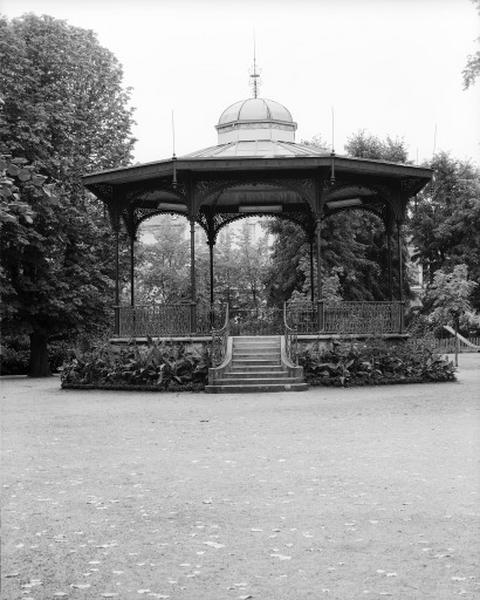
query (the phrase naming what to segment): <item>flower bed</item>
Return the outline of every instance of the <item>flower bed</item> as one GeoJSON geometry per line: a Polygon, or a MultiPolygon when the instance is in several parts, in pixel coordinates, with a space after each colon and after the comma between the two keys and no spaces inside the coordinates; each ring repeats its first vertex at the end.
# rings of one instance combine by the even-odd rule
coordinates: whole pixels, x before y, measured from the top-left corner
{"type": "Polygon", "coordinates": [[[382,341],[375,340],[361,343],[338,343],[330,350],[322,350],[315,344],[311,344],[300,352],[299,363],[303,368],[306,381],[313,386],[354,386],[408,383],[442,382],[455,380],[455,368],[452,362],[435,352],[432,343],[428,340],[411,340],[396,344],[388,344],[382,341]]]}
{"type": "Polygon", "coordinates": [[[198,391],[204,389],[208,378],[208,369],[211,364],[209,347],[204,344],[200,351],[191,345],[169,345],[150,341],[145,345],[130,345],[126,347],[116,347],[109,344],[102,344],[96,348],[83,351],[76,350],[73,357],[63,365],[61,372],[62,388],[77,389],[100,389],[140,391],[198,391]]]}

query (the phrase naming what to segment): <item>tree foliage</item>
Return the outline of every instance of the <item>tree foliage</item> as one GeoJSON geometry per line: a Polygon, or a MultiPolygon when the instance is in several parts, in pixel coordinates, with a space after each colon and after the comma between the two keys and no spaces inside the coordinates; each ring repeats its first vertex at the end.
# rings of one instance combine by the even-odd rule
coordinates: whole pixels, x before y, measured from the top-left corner
{"type": "MultiPolygon", "coordinates": [[[[427,282],[432,283],[436,272],[440,269],[451,272],[456,265],[465,264],[473,281],[480,282],[480,171],[468,162],[454,159],[444,152],[436,155],[428,165],[434,172],[433,180],[417,197],[412,213],[409,226],[415,251],[413,257],[422,264],[427,282]]],[[[473,298],[474,306],[480,307],[480,296],[477,288],[474,292],[473,298]]]]}
{"type": "Polygon", "coordinates": [[[1,244],[2,281],[4,288],[3,330],[15,334],[28,333],[31,340],[31,374],[47,374],[46,343],[51,337],[71,335],[80,329],[98,326],[105,318],[105,312],[111,301],[112,269],[111,234],[100,203],[84,191],[80,177],[87,171],[128,164],[134,140],[131,136],[132,114],[127,105],[130,92],[122,88],[122,70],[114,56],[99,45],[93,32],[74,27],[48,16],[27,15],[11,21],[0,19],[0,85],[2,96],[0,119],[0,155],[12,158],[2,168],[2,187],[16,185],[16,199],[7,199],[1,244]],[[12,220],[19,209],[18,202],[28,206],[31,220],[12,220]],[[34,185],[39,176],[46,179],[43,186],[34,185]],[[31,168],[30,178],[24,178],[31,168]]]}
{"type": "MultiPolygon", "coordinates": [[[[476,80],[480,74],[480,49],[476,49],[478,50],[473,54],[468,56],[466,65],[462,73],[463,77],[464,89],[467,89],[474,84],[476,80]]],[[[476,6],[477,10],[480,15],[480,0],[472,0],[476,6]]],[[[480,37],[476,41],[480,46],[480,37]]]]}
{"type": "Polygon", "coordinates": [[[386,161],[402,163],[408,163],[408,154],[404,140],[401,138],[395,138],[388,136],[383,140],[374,135],[367,133],[364,129],[360,129],[354,134],[349,137],[345,146],[345,149],[348,155],[359,158],[376,159],[380,159],[386,161]]]}
{"type": "Polygon", "coordinates": [[[189,264],[190,260],[189,247],[189,241],[187,237],[187,222],[185,218],[168,215],[160,218],[156,218],[148,227],[148,221],[142,228],[143,234],[137,247],[136,254],[136,262],[138,266],[136,273],[137,303],[153,304],[157,303],[174,304],[182,301],[189,300],[189,264]]]}
{"type": "Polygon", "coordinates": [[[438,325],[450,325],[457,329],[462,318],[468,322],[468,318],[472,313],[473,308],[470,299],[472,292],[479,285],[468,278],[468,267],[464,264],[459,264],[454,267],[452,271],[446,272],[441,269],[435,272],[432,283],[429,287],[427,294],[427,302],[431,305],[432,309],[430,316],[431,321],[438,325]]]}
{"type": "Polygon", "coordinates": [[[88,170],[114,167],[129,164],[134,141],[130,134],[132,122],[132,110],[128,108],[129,90],[122,88],[123,70],[112,53],[99,45],[95,34],[91,31],[71,26],[65,22],[48,16],[39,17],[29,14],[9,22],[4,18],[0,19],[0,86],[4,103],[1,122],[2,141],[14,157],[20,156],[33,163],[42,173],[62,182],[62,186],[77,189],[81,186],[81,176],[88,170]]]}

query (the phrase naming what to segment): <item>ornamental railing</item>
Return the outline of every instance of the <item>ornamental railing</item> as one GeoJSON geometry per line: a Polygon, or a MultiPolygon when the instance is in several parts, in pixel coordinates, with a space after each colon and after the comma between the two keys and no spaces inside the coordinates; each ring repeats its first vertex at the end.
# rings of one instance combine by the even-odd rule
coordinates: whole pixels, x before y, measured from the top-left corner
{"type": "Polygon", "coordinates": [[[297,365],[298,349],[298,334],[296,329],[291,327],[288,323],[287,318],[287,304],[285,302],[283,312],[284,331],[285,345],[285,350],[288,358],[293,364],[297,365]]]}
{"type": "Polygon", "coordinates": [[[313,304],[303,303],[289,303],[287,309],[287,319],[289,326],[295,329],[299,334],[315,334],[319,333],[330,334],[376,334],[403,333],[404,303],[399,301],[345,302],[330,303],[325,301],[313,304]]]}
{"type": "MultiPolygon", "coordinates": [[[[283,309],[264,307],[253,309],[229,309],[229,335],[285,335],[285,325],[297,334],[383,334],[403,332],[403,322],[404,306],[402,302],[376,302],[300,303],[290,302],[283,309]]],[[[216,306],[213,314],[208,308],[190,304],[175,304],[165,305],[155,304],[153,305],[125,306],[115,307],[115,335],[119,337],[148,337],[210,335],[220,323],[224,324],[226,316],[226,306],[216,306]]],[[[294,340],[293,333],[289,332],[289,339],[294,340]]]]}
{"type": "Polygon", "coordinates": [[[219,366],[224,360],[227,353],[228,343],[228,339],[230,335],[230,330],[229,307],[227,303],[225,310],[225,319],[223,325],[220,329],[212,329],[212,363],[214,367],[219,366]]]}
{"type": "Polygon", "coordinates": [[[121,306],[115,307],[115,335],[122,337],[170,336],[195,335],[210,335],[213,320],[220,319],[223,315],[215,314],[214,318],[209,310],[190,304],[151,304],[153,305],[121,306]]]}

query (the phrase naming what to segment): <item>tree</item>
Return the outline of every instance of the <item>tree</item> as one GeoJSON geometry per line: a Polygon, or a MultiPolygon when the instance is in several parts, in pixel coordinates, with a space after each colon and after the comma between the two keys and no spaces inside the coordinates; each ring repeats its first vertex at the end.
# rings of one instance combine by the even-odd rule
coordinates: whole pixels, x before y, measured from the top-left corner
{"type": "Polygon", "coordinates": [[[235,244],[237,248],[236,257],[236,263],[238,266],[238,278],[236,282],[238,293],[240,306],[250,307],[258,310],[261,306],[265,304],[265,296],[264,281],[267,262],[268,247],[266,234],[260,235],[256,235],[252,228],[252,224],[254,229],[255,223],[249,219],[241,222],[239,230],[235,244]]]}
{"type": "MultiPolygon", "coordinates": [[[[463,77],[464,89],[467,89],[474,84],[477,78],[480,74],[480,48],[472,55],[468,56],[466,65],[462,73],[463,77]]],[[[476,6],[480,15],[480,0],[472,0],[476,6]]],[[[480,43],[480,37],[476,40],[479,45],[480,43]]]]}
{"type": "MultiPolygon", "coordinates": [[[[19,200],[30,207],[32,223],[23,222],[15,229],[13,221],[4,225],[1,244],[2,276],[4,280],[2,327],[4,333],[29,334],[31,344],[30,375],[48,375],[47,344],[49,339],[71,335],[80,330],[100,327],[104,323],[113,285],[111,236],[101,204],[83,189],[81,177],[86,171],[125,165],[129,162],[134,141],[131,135],[132,111],[128,106],[129,91],[122,88],[122,69],[113,55],[99,45],[93,32],[74,27],[48,16],[27,15],[11,21],[0,18],[0,86],[3,102],[0,115],[0,155],[10,156],[19,173],[9,171],[11,177],[18,177],[19,200]],[[37,175],[46,178],[46,185],[53,189],[24,185],[17,159],[25,159],[37,175]]],[[[10,202],[6,210],[9,215],[16,209],[10,202]]]]}
{"type": "MultiPolygon", "coordinates": [[[[480,283],[480,185],[480,171],[468,162],[454,159],[446,153],[438,153],[427,165],[435,171],[432,180],[417,197],[410,219],[409,228],[415,250],[413,256],[423,267],[427,282],[432,283],[436,272],[440,269],[452,271],[456,264],[466,264],[473,280],[480,283]]],[[[471,298],[476,309],[480,307],[480,296],[478,286],[471,298]]]]}
{"type": "Polygon", "coordinates": [[[349,137],[345,146],[345,149],[348,155],[359,158],[376,159],[380,159],[386,161],[402,163],[403,164],[408,163],[408,155],[404,140],[401,138],[394,138],[388,136],[383,140],[373,135],[367,133],[364,129],[360,129],[354,134],[349,137]]]}
{"type": "Polygon", "coordinates": [[[451,272],[446,272],[440,269],[435,272],[432,283],[429,288],[427,294],[427,303],[430,303],[433,309],[429,315],[431,322],[441,326],[445,325],[449,325],[454,328],[457,341],[455,356],[455,365],[458,366],[458,334],[461,322],[461,319],[472,313],[472,306],[470,301],[470,297],[473,291],[478,285],[477,283],[468,279],[468,267],[464,264],[460,264],[455,266],[451,272]]]}
{"type": "Polygon", "coordinates": [[[185,218],[166,215],[153,221],[147,230],[148,222],[142,227],[144,232],[143,243],[139,244],[136,253],[136,262],[138,266],[136,270],[136,295],[138,303],[155,304],[155,303],[174,304],[189,299],[190,265],[190,244],[187,235],[188,222],[185,218]]]}

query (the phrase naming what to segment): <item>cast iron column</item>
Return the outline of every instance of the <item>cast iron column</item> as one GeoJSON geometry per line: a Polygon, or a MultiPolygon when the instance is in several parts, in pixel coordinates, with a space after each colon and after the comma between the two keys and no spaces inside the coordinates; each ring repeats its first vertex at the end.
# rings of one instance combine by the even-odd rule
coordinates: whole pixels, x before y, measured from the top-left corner
{"type": "Polygon", "coordinates": [[[214,313],[214,270],[213,272],[214,266],[214,250],[215,240],[209,237],[208,242],[209,249],[210,269],[210,324],[213,329],[215,324],[214,313]]]}
{"type": "Polygon", "coordinates": [[[316,231],[317,253],[317,297],[318,315],[318,319],[319,331],[323,330],[323,286],[321,268],[322,264],[321,249],[321,217],[317,215],[316,222],[316,231]]]}
{"type": "Polygon", "coordinates": [[[134,259],[135,241],[135,237],[132,233],[130,236],[130,303],[133,310],[135,303],[135,283],[134,279],[135,275],[135,264],[134,259]]]}
{"type": "Polygon", "coordinates": [[[135,299],[135,260],[134,256],[135,246],[135,234],[133,229],[129,232],[130,242],[130,296],[131,312],[132,334],[134,338],[136,335],[136,322],[135,299]]]}
{"type": "Polygon", "coordinates": [[[314,300],[314,259],[313,255],[314,251],[314,241],[313,234],[312,232],[309,236],[310,261],[310,276],[311,296],[311,300],[313,306],[314,300]]]}
{"type": "Polygon", "coordinates": [[[402,223],[399,221],[397,221],[397,242],[398,264],[398,270],[399,292],[399,301],[401,302],[400,323],[400,333],[404,332],[403,331],[404,311],[404,299],[403,276],[403,266],[402,231],[402,223]]]}
{"type": "Polygon", "coordinates": [[[190,269],[191,298],[191,333],[196,333],[196,284],[195,261],[195,219],[192,217],[190,217],[190,256],[191,260],[190,269]]]}
{"type": "Polygon", "coordinates": [[[115,334],[118,335],[120,334],[120,286],[119,282],[120,272],[119,249],[119,236],[120,222],[119,215],[115,214],[114,217],[113,222],[115,234],[115,309],[114,307],[115,315],[115,334]]]}
{"type": "Polygon", "coordinates": [[[393,285],[392,262],[392,254],[391,233],[391,229],[387,227],[386,231],[387,243],[387,271],[389,295],[391,301],[393,301],[394,296],[393,295],[393,285]]]}

